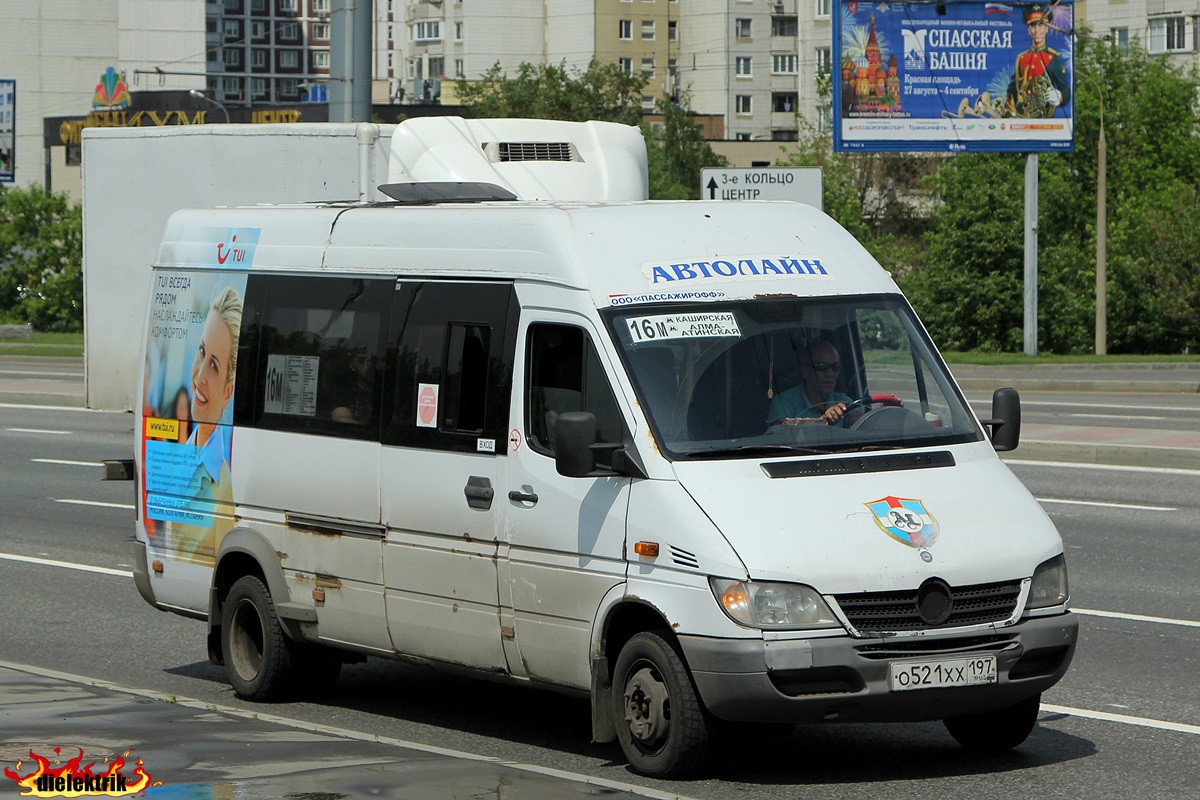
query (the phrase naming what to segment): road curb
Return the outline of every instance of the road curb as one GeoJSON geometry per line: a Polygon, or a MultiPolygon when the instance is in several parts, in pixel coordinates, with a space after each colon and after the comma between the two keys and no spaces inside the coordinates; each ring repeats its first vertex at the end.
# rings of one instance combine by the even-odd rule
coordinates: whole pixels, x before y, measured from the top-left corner
{"type": "Polygon", "coordinates": [[[1008,378],[997,376],[993,378],[977,377],[955,379],[964,392],[989,392],[1002,387],[1016,388],[1019,392],[1048,391],[1071,393],[1150,393],[1193,394],[1200,393],[1200,384],[1194,381],[1138,380],[1076,380],[1021,378],[1008,378]]]}

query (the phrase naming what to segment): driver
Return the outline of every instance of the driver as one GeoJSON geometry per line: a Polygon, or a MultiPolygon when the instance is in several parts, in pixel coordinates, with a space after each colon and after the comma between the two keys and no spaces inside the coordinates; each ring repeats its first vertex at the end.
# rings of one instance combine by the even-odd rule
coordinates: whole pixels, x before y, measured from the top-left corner
{"type": "Polygon", "coordinates": [[[807,349],[800,354],[802,382],[796,386],[773,397],[768,410],[768,424],[772,426],[782,424],[822,423],[844,427],[861,415],[861,411],[854,411],[847,414],[848,407],[855,402],[851,397],[835,390],[840,369],[840,359],[837,349],[828,341],[817,339],[809,342],[807,349]]]}

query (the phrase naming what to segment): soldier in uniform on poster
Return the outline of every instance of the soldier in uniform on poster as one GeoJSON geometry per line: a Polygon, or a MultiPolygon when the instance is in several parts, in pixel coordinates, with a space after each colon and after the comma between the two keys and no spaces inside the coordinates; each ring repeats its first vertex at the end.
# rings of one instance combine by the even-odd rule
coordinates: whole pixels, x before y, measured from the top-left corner
{"type": "Polygon", "coordinates": [[[1041,4],[1024,6],[1022,13],[1031,39],[1030,48],[1018,55],[1011,80],[1008,87],[1005,108],[1005,117],[1048,118],[1053,116],[1058,108],[1066,105],[1070,100],[1070,83],[1066,70],[1066,60],[1060,53],[1046,46],[1047,34],[1050,28],[1049,7],[1041,4]]]}

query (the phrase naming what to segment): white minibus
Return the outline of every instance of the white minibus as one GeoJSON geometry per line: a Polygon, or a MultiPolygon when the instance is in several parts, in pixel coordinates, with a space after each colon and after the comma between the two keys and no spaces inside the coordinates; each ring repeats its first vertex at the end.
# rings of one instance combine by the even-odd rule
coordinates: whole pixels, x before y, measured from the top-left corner
{"type": "Polygon", "coordinates": [[[965,747],[992,752],[1018,746],[1035,726],[1041,695],[1066,672],[1077,642],[1061,538],[1036,501],[995,454],[1018,444],[1020,402],[1011,388],[997,391],[991,420],[977,419],[912,309],[888,274],[858,242],[818,209],[790,202],[574,202],[518,199],[503,187],[483,183],[415,181],[387,189],[398,200],[185,210],[171,216],[153,273],[143,350],[137,430],[136,586],[150,605],[206,622],[209,654],[242,698],[269,701],[332,685],[343,664],[373,655],[591,697],[593,740],[618,742],[635,771],[663,778],[697,773],[722,734],[798,723],[940,720],[965,747]]]}

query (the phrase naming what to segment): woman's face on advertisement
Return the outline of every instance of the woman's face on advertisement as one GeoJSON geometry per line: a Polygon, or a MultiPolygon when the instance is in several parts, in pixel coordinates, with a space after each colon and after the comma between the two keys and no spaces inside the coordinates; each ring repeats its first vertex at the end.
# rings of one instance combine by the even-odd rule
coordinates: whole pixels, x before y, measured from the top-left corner
{"type": "Polygon", "coordinates": [[[210,310],[204,325],[192,368],[191,419],[201,423],[217,424],[233,392],[233,385],[228,372],[233,343],[233,338],[227,326],[216,312],[210,310]]]}

